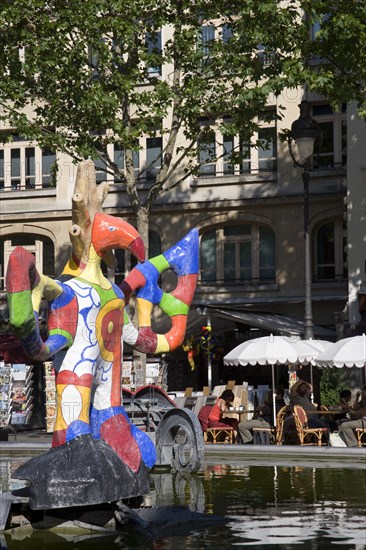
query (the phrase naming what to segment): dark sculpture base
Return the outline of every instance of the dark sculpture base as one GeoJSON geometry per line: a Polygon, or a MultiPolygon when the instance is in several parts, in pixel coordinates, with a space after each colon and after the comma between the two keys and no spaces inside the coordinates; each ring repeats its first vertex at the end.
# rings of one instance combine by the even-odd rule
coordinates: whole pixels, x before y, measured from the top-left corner
{"type": "Polygon", "coordinates": [[[95,440],[89,435],[82,435],[63,445],[51,449],[47,452],[31,459],[19,467],[13,474],[12,478],[25,480],[30,483],[29,503],[30,509],[37,510],[92,505],[141,496],[148,493],[150,489],[149,471],[142,462],[137,473],[131,470],[103,440],[95,440]]]}

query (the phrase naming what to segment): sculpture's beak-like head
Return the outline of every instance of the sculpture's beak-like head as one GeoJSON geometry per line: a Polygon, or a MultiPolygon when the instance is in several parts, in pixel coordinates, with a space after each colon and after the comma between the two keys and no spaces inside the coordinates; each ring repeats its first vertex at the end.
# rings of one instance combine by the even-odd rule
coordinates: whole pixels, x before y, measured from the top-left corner
{"type": "Polygon", "coordinates": [[[101,213],[96,213],[93,223],[92,232],[92,243],[98,255],[102,257],[107,251],[115,248],[126,249],[140,261],[144,261],[145,257],[145,249],[143,241],[136,229],[129,223],[119,218],[101,213]]]}

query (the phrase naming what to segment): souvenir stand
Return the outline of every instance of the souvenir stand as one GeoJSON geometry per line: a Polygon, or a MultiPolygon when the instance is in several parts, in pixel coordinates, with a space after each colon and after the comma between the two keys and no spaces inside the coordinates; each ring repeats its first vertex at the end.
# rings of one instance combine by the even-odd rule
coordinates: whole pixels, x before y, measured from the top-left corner
{"type": "Polygon", "coordinates": [[[54,427],[56,416],[56,393],[55,372],[52,361],[48,361],[43,363],[44,371],[45,390],[45,394],[46,422],[46,429],[47,433],[52,433],[54,427]]]}
{"type": "Polygon", "coordinates": [[[9,426],[11,417],[12,403],[12,377],[11,364],[8,363],[0,362],[0,430],[5,430],[9,426]]]}
{"type": "Polygon", "coordinates": [[[33,408],[33,372],[32,374],[33,366],[22,363],[10,363],[0,362],[0,428],[13,428],[16,432],[16,427],[29,424],[33,408]]]}

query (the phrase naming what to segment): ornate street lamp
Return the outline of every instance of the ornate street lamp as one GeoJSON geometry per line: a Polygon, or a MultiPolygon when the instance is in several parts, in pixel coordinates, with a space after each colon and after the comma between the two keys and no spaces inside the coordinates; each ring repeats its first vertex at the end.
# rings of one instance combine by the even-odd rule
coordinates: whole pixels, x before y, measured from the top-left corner
{"type": "Polygon", "coordinates": [[[321,130],[320,126],[310,115],[310,104],[306,101],[302,101],[299,106],[300,110],[300,115],[298,119],[293,122],[288,140],[289,150],[295,166],[303,169],[302,174],[304,189],[304,237],[305,259],[305,293],[304,297],[305,303],[304,322],[305,340],[310,339],[314,337],[313,330],[311,283],[312,276],[309,225],[309,189],[310,171],[311,165],[310,160],[314,150],[315,141],[321,137],[321,130]],[[296,141],[299,159],[296,159],[292,147],[292,141],[296,141]]]}

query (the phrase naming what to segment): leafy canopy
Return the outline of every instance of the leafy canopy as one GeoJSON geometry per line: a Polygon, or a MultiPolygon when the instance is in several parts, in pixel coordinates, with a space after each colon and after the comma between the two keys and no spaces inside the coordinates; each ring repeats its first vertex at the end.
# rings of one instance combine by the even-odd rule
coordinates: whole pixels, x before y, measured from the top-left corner
{"type": "Polygon", "coordinates": [[[263,112],[269,93],[279,95],[284,88],[306,85],[309,90],[317,90],[337,104],[355,99],[361,105],[365,98],[366,65],[365,2],[356,0],[281,1],[269,0],[165,0],[158,2],[146,0],[2,0],[0,7],[0,63],[4,72],[0,84],[0,118],[21,134],[39,141],[41,146],[55,148],[68,153],[77,161],[89,157],[100,158],[106,171],[118,173],[137,214],[142,207],[149,211],[158,195],[197,171],[197,142],[207,129],[199,123],[203,116],[224,126],[226,134],[239,134],[248,138],[256,128],[255,116],[263,112]],[[138,137],[163,135],[164,146],[157,177],[142,200],[137,191],[132,151],[138,149],[138,137]],[[115,141],[125,152],[125,164],[123,172],[107,154],[107,144],[115,141]],[[162,49],[159,32],[164,27],[164,45],[162,49]],[[299,17],[298,6],[305,9],[306,17],[299,17]],[[312,25],[318,30],[312,38],[312,25]]]}

